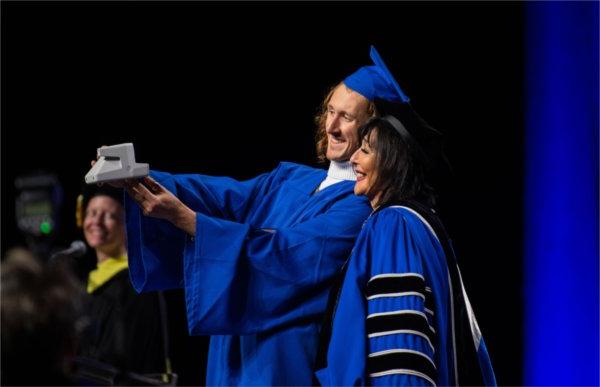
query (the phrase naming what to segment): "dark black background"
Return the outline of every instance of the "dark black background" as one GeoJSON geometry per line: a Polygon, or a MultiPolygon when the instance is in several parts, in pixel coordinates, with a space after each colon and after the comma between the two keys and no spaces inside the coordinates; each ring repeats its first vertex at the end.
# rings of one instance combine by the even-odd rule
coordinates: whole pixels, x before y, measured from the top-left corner
{"type": "MultiPolygon", "coordinates": [[[[374,43],[419,113],[447,136],[447,153],[454,169],[453,184],[442,193],[441,212],[459,256],[463,277],[491,355],[499,384],[521,385],[522,308],[521,285],[523,122],[523,26],[522,3],[385,2],[381,3],[280,3],[226,2],[222,3],[2,2],[2,126],[1,130],[2,228],[2,251],[24,241],[15,228],[13,181],[17,175],[40,169],[56,172],[66,192],[57,246],[64,246],[81,235],[72,223],[75,199],[98,145],[134,142],[137,162],[149,162],[152,168],[174,172],[193,172],[247,178],[272,169],[280,159],[314,165],[313,118],[326,90],[362,65],[370,64],[369,45],[374,43]]],[[[190,359],[179,367],[190,367],[199,356],[191,349],[190,359]]]]}

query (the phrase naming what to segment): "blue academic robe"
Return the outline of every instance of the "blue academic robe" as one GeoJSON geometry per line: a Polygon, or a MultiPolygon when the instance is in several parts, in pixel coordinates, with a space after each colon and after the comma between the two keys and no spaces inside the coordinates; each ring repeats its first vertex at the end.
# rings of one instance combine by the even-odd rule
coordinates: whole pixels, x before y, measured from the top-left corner
{"type": "MultiPolygon", "coordinates": [[[[359,236],[349,261],[332,322],[332,331],[328,349],[326,367],[317,371],[316,376],[323,385],[455,385],[457,381],[456,351],[453,339],[453,299],[450,275],[444,250],[432,228],[416,211],[405,207],[393,206],[375,213],[369,218],[359,236]]],[[[469,323],[474,330],[473,340],[477,350],[478,364],[483,374],[483,384],[496,385],[486,348],[473,315],[469,323]]]]}
{"type": "Polygon", "coordinates": [[[207,385],[308,385],[312,383],[313,368],[318,342],[318,334],[332,281],[348,256],[370,208],[366,199],[353,195],[354,182],[346,180],[313,193],[326,175],[326,171],[290,163],[281,163],[274,171],[243,182],[228,178],[197,175],[173,175],[152,171],[152,176],[197,213],[196,237],[192,238],[166,221],[143,216],[138,206],[128,197],[126,202],[128,250],[131,278],[135,288],[139,291],[184,287],[185,291],[189,332],[196,335],[211,335],[207,373],[207,385]]]}

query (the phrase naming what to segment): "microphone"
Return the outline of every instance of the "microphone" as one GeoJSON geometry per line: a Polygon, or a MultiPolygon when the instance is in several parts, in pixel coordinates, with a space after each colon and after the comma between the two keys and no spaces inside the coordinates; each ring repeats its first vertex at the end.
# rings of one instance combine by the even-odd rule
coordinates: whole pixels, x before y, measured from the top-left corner
{"type": "Polygon", "coordinates": [[[83,256],[87,251],[87,245],[83,241],[79,240],[74,240],[71,244],[69,248],[61,250],[55,253],[51,256],[50,260],[54,260],[61,257],[68,258],[77,258],[83,256]]]}

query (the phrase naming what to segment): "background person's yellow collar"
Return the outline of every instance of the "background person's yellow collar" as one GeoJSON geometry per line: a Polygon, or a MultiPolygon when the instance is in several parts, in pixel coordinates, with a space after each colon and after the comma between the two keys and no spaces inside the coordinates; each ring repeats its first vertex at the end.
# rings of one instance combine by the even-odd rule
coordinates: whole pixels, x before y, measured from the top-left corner
{"type": "Polygon", "coordinates": [[[90,294],[103,285],[121,271],[128,268],[128,264],[127,255],[123,255],[116,258],[109,258],[98,264],[96,269],[89,273],[87,287],[87,292],[90,294]]]}

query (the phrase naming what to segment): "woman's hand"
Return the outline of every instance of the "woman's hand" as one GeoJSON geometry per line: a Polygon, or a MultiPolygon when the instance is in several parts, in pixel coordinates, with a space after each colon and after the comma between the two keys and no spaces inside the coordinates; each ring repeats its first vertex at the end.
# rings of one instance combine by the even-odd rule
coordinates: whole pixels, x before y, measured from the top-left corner
{"type": "Polygon", "coordinates": [[[173,194],[149,176],[140,180],[122,180],[118,182],[124,182],[124,186],[130,196],[136,201],[143,211],[144,215],[167,220],[194,237],[195,233],[196,221],[196,214],[173,194]]]}

